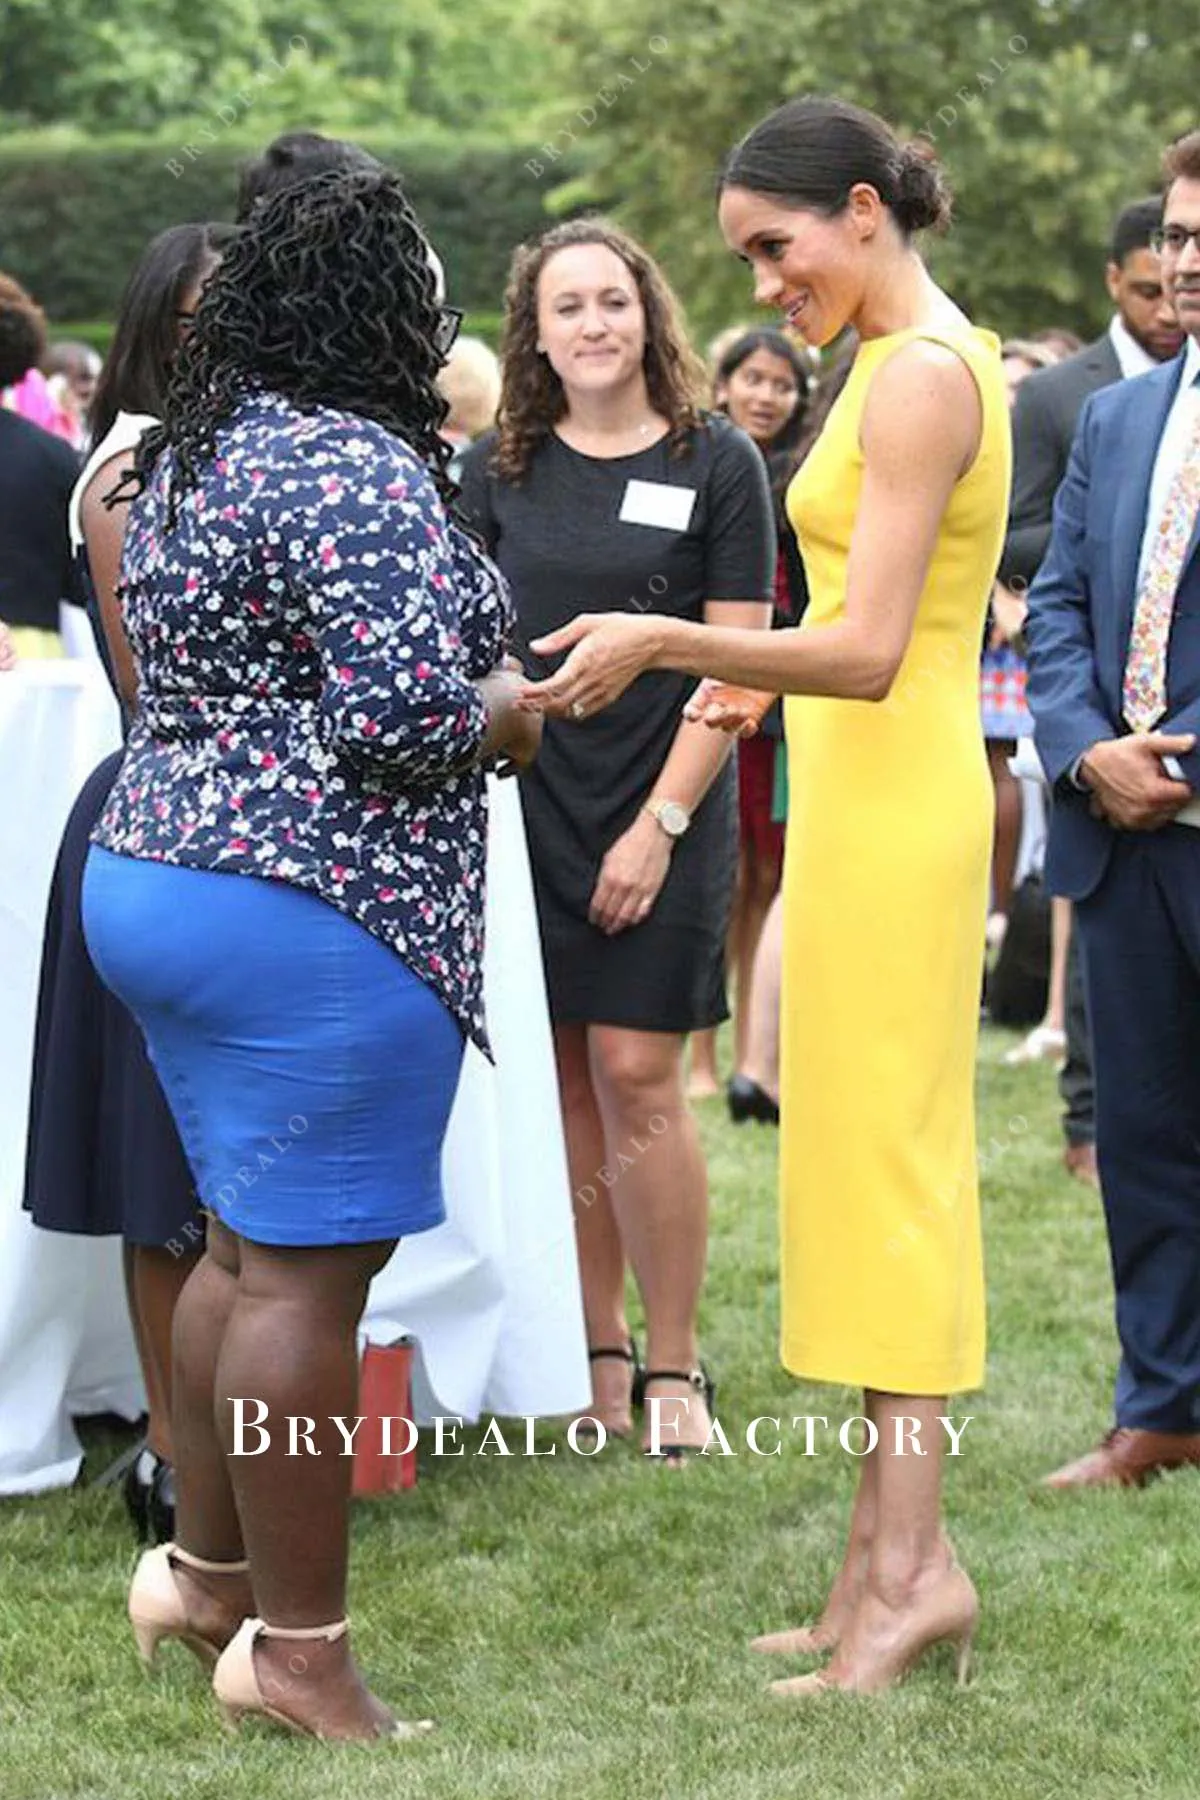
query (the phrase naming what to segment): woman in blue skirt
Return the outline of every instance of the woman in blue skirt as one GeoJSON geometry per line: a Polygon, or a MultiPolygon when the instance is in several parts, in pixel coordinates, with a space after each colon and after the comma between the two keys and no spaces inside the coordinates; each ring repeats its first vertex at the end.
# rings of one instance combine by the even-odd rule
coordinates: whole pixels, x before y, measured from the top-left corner
{"type": "Polygon", "coordinates": [[[142,1558],[128,1604],[142,1654],[173,1635],[216,1664],[214,1687],[228,1717],[262,1711],[297,1730],[339,1739],[408,1734],[365,1684],[349,1651],[344,1614],[351,1460],[337,1420],[357,1413],[356,1329],[369,1283],[401,1237],[442,1222],[439,1157],[467,1034],[485,1046],[481,993],[486,761],[498,753],[526,763],[539,741],[514,706],[517,678],[504,657],[508,604],[497,572],[455,522],[435,380],[458,320],[443,304],[437,265],[394,175],[367,168],[324,173],[261,202],[205,288],[157,430],[141,440],[122,564],[121,607],[140,698],[121,773],[96,831],[84,883],[84,924],[96,967],[141,1022],[210,1217],[206,1252],[177,1306],[175,1340],[176,1542],[142,1558]],[[289,1416],[312,1420],[310,1448],[289,1456],[289,1416]],[[238,1417],[262,1419],[264,1432],[238,1433],[238,1417]]]}

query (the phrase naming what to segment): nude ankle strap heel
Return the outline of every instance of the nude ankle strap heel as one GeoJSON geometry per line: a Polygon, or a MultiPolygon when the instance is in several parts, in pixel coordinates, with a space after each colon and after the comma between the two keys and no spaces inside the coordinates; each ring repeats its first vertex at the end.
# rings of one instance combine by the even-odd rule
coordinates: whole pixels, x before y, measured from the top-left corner
{"type": "Polygon", "coordinates": [[[174,1574],[174,1564],[206,1574],[231,1574],[248,1572],[248,1562],[216,1563],[198,1558],[172,1544],[163,1544],[145,1552],[140,1559],[131,1584],[128,1599],[128,1613],[140,1656],[147,1669],[152,1666],[160,1642],[165,1638],[175,1638],[184,1643],[207,1665],[214,1665],[223,1647],[203,1637],[190,1623],[185,1602],[174,1574]]]}
{"type": "MultiPolygon", "coordinates": [[[[324,1626],[305,1628],[285,1628],[268,1625],[260,1618],[247,1618],[220,1656],[213,1673],[213,1690],[223,1722],[229,1729],[237,1729],[243,1718],[254,1715],[266,1717],[293,1733],[320,1738],[322,1733],[294,1718],[269,1702],[262,1692],[254,1662],[254,1644],[260,1636],[282,1640],[335,1642],[346,1635],[350,1623],[346,1618],[324,1626]]],[[[398,1721],[386,1737],[396,1739],[417,1737],[434,1729],[431,1719],[413,1723],[398,1721]]]]}
{"type": "Polygon", "coordinates": [[[183,1549],[176,1544],[171,1543],[164,1546],[173,1562],[198,1572],[216,1574],[248,1573],[250,1568],[249,1561],[215,1562],[202,1559],[183,1549]]]}

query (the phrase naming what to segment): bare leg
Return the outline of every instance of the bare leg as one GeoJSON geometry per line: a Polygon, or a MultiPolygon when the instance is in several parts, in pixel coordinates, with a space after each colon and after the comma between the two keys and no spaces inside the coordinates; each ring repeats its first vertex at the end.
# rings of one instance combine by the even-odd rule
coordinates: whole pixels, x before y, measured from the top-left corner
{"type": "Polygon", "coordinates": [[[1047,1008],[1043,1024],[1049,1030],[1065,1033],[1066,1017],[1066,988],[1067,960],[1070,940],[1072,905],[1070,900],[1055,896],[1052,900],[1051,923],[1051,964],[1047,1008]]]}
{"type": "Polygon", "coordinates": [[[720,1084],[717,1060],[717,1028],[708,1028],[691,1034],[689,1041],[689,1058],[690,1064],[687,1091],[689,1098],[698,1099],[715,1097],[720,1091],[720,1084]]]}
{"type": "Polygon", "coordinates": [[[830,1685],[870,1693],[894,1684],[931,1644],[952,1638],[966,1648],[974,1629],[978,1603],[972,1585],[956,1564],[941,1521],[941,1460],[944,1435],[939,1419],[945,1412],[945,1399],[869,1392],[864,1405],[879,1434],[875,1456],[876,1514],[863,1591],[826,1670],[817,1676],[776,1684],[775,1691],[783,1695],[812,1693],[830,1685]]]}
{"type": "Polygon", "coordinates": [[[860,1460],[859,1476],[845,1551],[820,1617],[814,1625],[782,1630],[753,1640],[752,1647],[766,1654],[802,1655],[833,1651],[845,1632],[857,1608],[866,1583],[868,1565],[875,1536],[878,1507],[877,1467],[879,1454],[878,1447],[860,1460]]]}
{"type": "Polygon", "coordinates": [[[779,1074],[780,1010],[784,931],[784,918],[781,892],[777,890],[764,919],[751,985],[744,1074],[778,1103],[780,1087],[779,1074]]]}
{"type": "MultiPolygon", "coordinates": [[[[267,1246],[241,1239],[237,1295],[216,1366],[215,1400],[218,1430],[229,1460],[259,1614],[270,1626],[305,1628],[331,1624],[345,1616],[352,1461],[333,1419],[352,1420],[357,1415],[358,1363],[356,1333],[370,1280],[392,1254],[393,1242],[298,1248],[267,1246]],[[233,1397],[253,1397],[265,1403],[270,1442],[258,1455],[235,1455],[233,1397]],[[307,1443],[292,1439],[287,1420],[298,1415],[311,1426],[307,1443]]],[[[298,1655],[295,1641],[261,1637],[254,1649],[256,1672],[266,1698],[309,1728],[334,1737],[373,1737],[392,1722],[388,1710],[369,1693],[344,1639],[306,1642],[298,1655]]]]}
{"type": "MultiPolygon", "coordinates": [[[[756,848],[748,844],[743,850],[745,873],[739,936],[734,960],[734,1067],[737,1072],[749,1074],[748,1062],[753,1018],[755,967],[766,919],[779,886],[781,868],[776,858],[761,856],[756,848]]],[[[778,1098],[777,1090],[768,1089],[774,1099],[778,1098]]]]}
{"type": "Polygon", "coordinates": [[[171,1423],[172,1364],[172,1337],[174,1313],[183,1288],[199,1262],[199,1251],[184,1249],[177,1254],[167,1247],[135,1245],[126,1247],[131,1268],[130,1295],[135,1334],[146,1388],[149,1419],[148,1448],[167,1462],[174,1462],[171,1423]]]}
{"type": "MultiPolygon", "coordinates": [[[[587,1047],[587,1028],[583,1026],[556,1026],[554,1040],[575,1221],[587,1339],[590,1349],[624,1347],[629,1336],[625,1310],[625,1256],[605,1179],[608,1169],[603,1129],[593,1089],[587,1047]]],[[[598,1358],[590,1365],[593,1390],[592,1410],[608,1432],[626,1436],[632,1431],[631,1369],[615,1358],[598,1358]]]]}
{"type": "Polygon", "coordinates": [[[996,806],[992,872],[992,906],[994,912],[1007,916],[1011,906],[1022,824],[1022,796],[1019,782],[1008,767],[1008,760],[1015,750],[1011,740],[989,740],[987,744],[988,761],[994,785],[996,806]]]}
{"type": "MultiPolygon", "coordinates": [[[[244,1559],[243,1541],[231,1484],[229,1462],[217,1434],[214,1412],[214,1380],[220,1349],[235,1303],[240,1262],[238,1238],[214,1218],[209,1218],[206,1247],[176,1303],[173,1330],[172,1430],[176,1478],[176,1537],[180,1547],[205,1560],[228,1564],[244,1559]]],[[[246,1574],[213,1576],[176,1564],[175,1577],[194,1626],[213,1643],[224,1643],[254,1608],[250,1580],[246,1574]]]]}
{"type": "MultiPolygon", "coordinates": [[[[696,1319],[707,1254],[707,1183],[694,1117],[683,1092],[681,1036],[596,1025],[588,1033],[594,1086],[604,1127],[614,1212],[642,1297],[648,1324],[647,1369],[693,1370],[698,1363],[696,1319]]],[[[664,1449],[673,1443],[693,1447],[704,1444],[711,1424],[702,1398],[682,1381],[654,1385],[664,1449]]]]}

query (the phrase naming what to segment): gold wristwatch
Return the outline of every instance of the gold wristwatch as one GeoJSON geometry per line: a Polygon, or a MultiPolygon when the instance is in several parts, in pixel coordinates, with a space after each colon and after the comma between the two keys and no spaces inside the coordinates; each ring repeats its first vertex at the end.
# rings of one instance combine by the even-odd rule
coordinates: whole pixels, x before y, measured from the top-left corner
{"type": "Polygon", "coordinates": [[[679,802],[667,799],[649,801],[643,805],[642,810],[654,818],[662,831],[672,840],[677,840],[685,834],[691,824],[691,814],[687,808],[679,802]]]}

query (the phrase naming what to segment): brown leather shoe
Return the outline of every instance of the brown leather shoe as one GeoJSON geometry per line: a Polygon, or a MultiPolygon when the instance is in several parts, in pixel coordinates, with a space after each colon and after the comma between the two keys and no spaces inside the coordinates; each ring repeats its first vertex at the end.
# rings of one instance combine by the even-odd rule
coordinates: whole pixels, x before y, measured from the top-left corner
{"type": "Polygon", "coordinates": [[[1168,1433],[1132,1428],[1117,1428],[1109,1432],[1097,1448],[1043,1479],[1042,1486],[1054,1490],[1106,1486],[1141,1486],[1158,1474],[1188,1465],[1200,1465],[1200,1433],[1168,1433]]]}
{"type": "Polygon", "coordinates": [[[1068,1143],[1065,1148],[1063,1158],[1064,1166],[1069,1175],[1098,1189],[1100,1185],[1095,1145],[1087,1142],[1075,1144],[1068,1143]]]}

